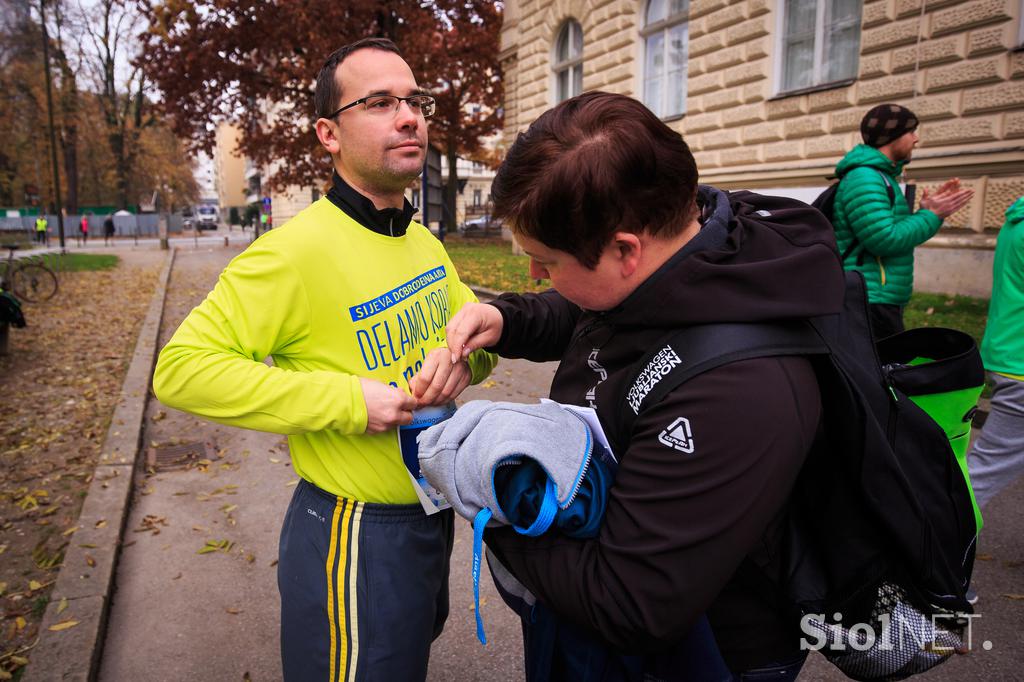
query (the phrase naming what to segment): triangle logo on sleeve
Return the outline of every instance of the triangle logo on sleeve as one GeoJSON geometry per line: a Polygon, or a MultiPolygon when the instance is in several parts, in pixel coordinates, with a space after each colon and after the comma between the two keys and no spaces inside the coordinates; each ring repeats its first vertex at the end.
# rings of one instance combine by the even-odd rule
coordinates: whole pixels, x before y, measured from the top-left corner
{"type": "Polygon", "coordinates": [[[676,419],[664,430],[659,434],[658,439],[662,444],[687,454],[694,452],[694,444],[690,424],[687,418],[680,417],[676,419]]]}

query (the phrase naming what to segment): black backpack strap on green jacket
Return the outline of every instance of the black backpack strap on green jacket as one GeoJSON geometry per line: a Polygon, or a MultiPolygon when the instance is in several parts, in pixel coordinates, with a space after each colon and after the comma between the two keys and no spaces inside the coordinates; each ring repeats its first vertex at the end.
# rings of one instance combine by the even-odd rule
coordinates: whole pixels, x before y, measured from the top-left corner
{"type": "MultiPolygon", "coordinates": [[[[881,170],[870,166],[866,166],[873,168],[882,178],[885,184],[891,209],[894,205],[895,201],[895,190],[891,180],[887,174],[881,170]]],[[[846,259],[851,255],[858,245],[859,241],[851,228],[851,241],[841,257],[841,261],[845,263],[846,259]]],[[[863,265],[863,252],[858,255],[857,264],[859,266],[863,265]]],[[[855,166],[847,171],[851,170],[860,166],[855,166]]]]}
{"type": "Polygon", "coordinates": [[[625,395],[616,432],[627,440],[631,434],[635,421],[641,412],[662,400],[666,395],[686,381],[704,372],[732,362],[761,357],[828,354],[829,349],[811,325],[804,320],[788,322],[720,323],[690,326],[675,331],[663,338],[652,351],[634,365],[637,369],[625,395]]]}

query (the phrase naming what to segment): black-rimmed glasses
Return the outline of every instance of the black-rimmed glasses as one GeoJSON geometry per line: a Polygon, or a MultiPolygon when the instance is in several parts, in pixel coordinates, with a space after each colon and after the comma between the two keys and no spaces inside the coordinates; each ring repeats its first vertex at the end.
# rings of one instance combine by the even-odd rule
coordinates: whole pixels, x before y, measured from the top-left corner
{"type": "Polygon", "coordinates": [[[425,118],[429,117],[435,112],[435,101],[433,97],[426,95],[413,95],[405,97],[390,95],[378,94],[361,98],[341,107],[325,118],[332,119],[341,113],[362,103],[366,111],[379,115],[392,115],[396,114],[402,102],[406,103],[414,113],[420,114],[425,118]]]}

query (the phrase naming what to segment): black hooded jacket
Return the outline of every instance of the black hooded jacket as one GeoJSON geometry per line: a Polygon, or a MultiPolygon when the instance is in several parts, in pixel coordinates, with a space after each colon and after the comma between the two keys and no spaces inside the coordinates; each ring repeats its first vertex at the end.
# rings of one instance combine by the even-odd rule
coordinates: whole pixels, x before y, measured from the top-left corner
{"type": "Polygon", "coordinates": [[[736,672],[798,655],[801,634],[785,600],[752,569],[754,556],[761,562],[778,556],[789,493],[817,432],[821,408],[818,386],[809,360],[799,357],[760,358],[729,363],[691,379],[639,416],[631,435],[616,433],[617,415],[641,358],[673,330],[692,324],[792,319],[834,313],[842,309],[843,274],[830,225],[819,212],[797,201],[742,192],[728,194],[703,185],[699,192],[702,230],[615,309],[600,313],[581,310],[552,290],[536,295],[503,295],[493,302],[504,317],[503,337],[494,349],[504,356],[560,361],[550,392],[555,401],[594,407],[610,434],[620,465],[599,537],[579,541],[556,534],[532,539],[504,529],[489,530],[485,538],[493,552],[538,598],[560,615],[594,633],[619,651],[632,654],[669,652],[701,613],[707,613],[726,663],[736,672]],[[688,424],[693,452],[680,451],[666,435],[683,418],[688,424]]]}

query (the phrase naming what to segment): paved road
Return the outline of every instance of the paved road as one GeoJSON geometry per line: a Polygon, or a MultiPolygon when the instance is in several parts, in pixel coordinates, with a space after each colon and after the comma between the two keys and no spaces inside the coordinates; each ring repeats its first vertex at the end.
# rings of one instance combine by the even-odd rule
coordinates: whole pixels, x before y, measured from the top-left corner
{"type": "MultiPolygon", "coordinates": [[[[246,672],[254,682],[281,679],[278,645],[278,599],[274,565],[280,523],[295,481],[281,437],[213,425],[164,407],[154,400],[148,409],[146,443],[176,439],[209,441],[221,455],[204,470],[162,472],[140,483],[128,529],[144,528],[146,516],[155,517],[159,534],[132,531],[121,558],[100,675],[102,681],[242,680],[246,672]],[[230,552],[195,553],[209,540],[234,542],[230,552]]],[[[974,632],[974,655],[958,658],[926,676],[932,680],[1024,679],[1024,601],[1003,596],[1024,594],[1024,526],[1020,512],[1024,496],[1024,480],[994,500],[987,511],[975,584],[982,598],[974,632]],[[991,650],[980,648],[983,641],[991,642],[991,650]]],[[[445,632],[434,645],[428,679],[498,682],[523,679],[518,623],[496,595],[489,579],[482,579],[483,613],[490,643],[485,649],[476,643],[470,571],[471,537],[468,523],[459,522],[451,575],[452,611],[445,632]]],[[[226,247],[181,250],[170,285],[162,339],[166,340],[182,318],[211,288],[220,269],[240,248],[226,247]]],[[[531,402],[546,394],[554,368],[552,363],[538,366],[519,361],[501,361],[490,381],[468,390],[464,397],[531,402]]],[[[800,678],[804,681],[846,679],[820,657],[813,655],[800,678]]]]}

